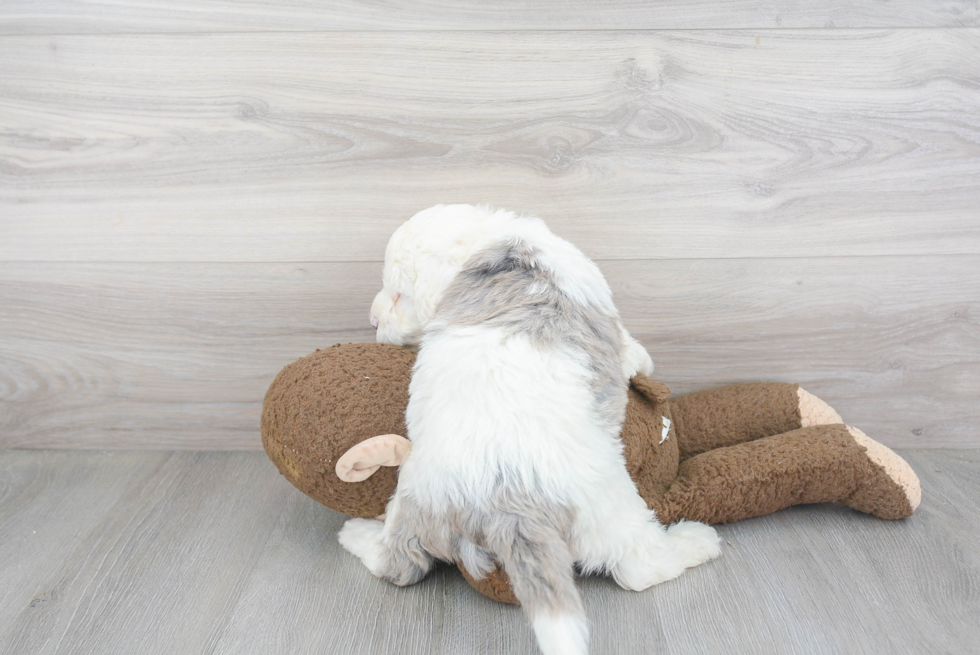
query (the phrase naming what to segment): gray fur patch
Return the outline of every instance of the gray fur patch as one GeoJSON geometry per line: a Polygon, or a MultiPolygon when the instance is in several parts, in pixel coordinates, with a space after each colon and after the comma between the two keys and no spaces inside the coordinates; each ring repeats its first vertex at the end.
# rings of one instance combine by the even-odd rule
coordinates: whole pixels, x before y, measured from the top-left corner
{"type": "Polygon", "coordinates": [[[527,336],[540,348],[567,348],[586,357],[593,375],[592,386],[598,415],[609,428],[618,431],[625,415],[627,381],[623,375],[619,354],[623,342],[616,320],[596,307],[578,302],[563,292],[553,274],[541,266],[534,249],[523,243],[511,241],[491,245],[471,257],[450,284],[437,308],[430,331],[434,332],[453,326],[484,325],[527,336]]]}
{"type": "Polygon", "coordinates": [[[389,535],[383,544],[384,560],[381,567],[381,576],[400,587],[417,583],[428,573],[434,562],[434,558],[430,550],[423,546],[420,536],[414,526],[402,519],[403,515],[399,513],[388,516],[385,522],[389,535]]]}
{"type": "Polygon", "coordinates": [[[581,601],[574,583],[574,562],[568,546],[574,520],[574,512],[569,508],[542,500],[542,494],[503,484],[497,485],[492,496],[481,507],[453,508],[436,516],[427,508],[404,495],[399,497],[398,512],[390,513],[386,521],[391,537],[384,544],[383,577],[398,585],[410,584],[422,578],[432,565],[432,556],[445,561],[461,560],[474,575],[483,575],[491,569],[495,559],[504,567],[525,610],[532,617],[542,612],[583,614],[581,601]]]}

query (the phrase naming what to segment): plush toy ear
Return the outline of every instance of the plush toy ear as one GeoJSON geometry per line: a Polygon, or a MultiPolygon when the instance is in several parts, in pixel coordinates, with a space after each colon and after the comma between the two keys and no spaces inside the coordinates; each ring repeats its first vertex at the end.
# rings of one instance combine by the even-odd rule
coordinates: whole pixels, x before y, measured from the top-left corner
{"type": "Polygon", "coordinates": [[[386,434],[370,438],[352,447],[339,458],[336,465],[336,474],[344,482],[360,482],[371,476],[382,466],[399,466],[407,455],[410,448],[410,442],[404,437],[393,434],[386,434]]]}
{"type": "Polygon", "coordinates": [[[649,400],[655,404],[659,404],[667,401],[670,395],[670,391],[668,387],[662,383],[651,378],[641,373],[637,373],[630,381],[633,387],[642,394],[649,400]]]}

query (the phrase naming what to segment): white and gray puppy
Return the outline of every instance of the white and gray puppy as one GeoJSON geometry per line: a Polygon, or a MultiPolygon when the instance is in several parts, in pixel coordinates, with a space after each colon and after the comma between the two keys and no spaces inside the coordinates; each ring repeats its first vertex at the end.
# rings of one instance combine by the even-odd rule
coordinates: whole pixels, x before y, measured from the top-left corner
{"type": "Polygon", "coordinates": [[[570,243],[552,234],[541,220],[469,205],[435,206],[417,214],[394,233],[386,249],[382,288],[372,305],[371,318],[379,342],[420,348],[410,386],[407,425],[411,449],[400,468],[397,487],[383,520],[349,519],[338,536],[343,546],[362,561],[372,573],[401,586],[418,582],[436,560],[459,561],[477,578],[501,563],[546,655],[587,653],[588,628],[574,580],[575,571],[610,573],[623,588],[641,591],[719,555],[719,539],[711,526],[685,521],[665,529],[640,497],[626,469],[620,433],[625,414],[628,379],[637,372],[652,373],[651,357],[623,328],[609,288],[598,267],[570,243]]]}

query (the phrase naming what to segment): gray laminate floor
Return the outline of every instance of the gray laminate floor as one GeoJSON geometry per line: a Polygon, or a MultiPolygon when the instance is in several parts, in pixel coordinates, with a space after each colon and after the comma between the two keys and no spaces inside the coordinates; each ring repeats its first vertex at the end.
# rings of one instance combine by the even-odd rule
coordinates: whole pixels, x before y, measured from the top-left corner
{"type": "MultiPolygon", "coordinates": [[[[0,653],[61,653],[535,653],[532,638],[519,610],[490,602],[471,589],[454,569],[442,568],[414,587],[399,589],[375,579],[338,546],[335,535],[345,518],[316,504],[291,487],[261,453],[0,451],[0,653]]],[[[642,594],[623,591],[607,578],[584,579],[581,585],[592,628],[593,653],[980,653],[980,451],[902,451],[923,480],[923,504],[913,518],[898,523],[877,520],[837,506],[805,506],[719,528],[724,539],[723,557],[642,594]]]]}

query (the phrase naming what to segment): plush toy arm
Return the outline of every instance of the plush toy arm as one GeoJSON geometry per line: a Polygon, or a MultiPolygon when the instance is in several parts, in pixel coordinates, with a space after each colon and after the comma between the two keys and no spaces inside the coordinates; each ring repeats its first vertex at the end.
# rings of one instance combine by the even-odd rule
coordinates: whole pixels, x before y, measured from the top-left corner
{"type": "Polygon", "coordinates": [[[730,446],[814,425],[842,423],[840,416],[827,404],[795,384],[779,383],[747,383],[696,392],[671,399],[671,410],[677,436],[681,460],[718,448],[730,446]]]}
{"type": "Polygon", "coordinates": [[[841,502],[855,509],[884,519],[895,519],[909,517],[920,503],[921,495],[918,478],[905,461],[891,450],[855,429],[840,424],[805,427],[786,433],[713,450],[690,458],[681,464],[678,477],[663,496],[654,500],[653,505],[662,523],[673,523],[683,518],[710,523],[724,523],[767,514],[793,505],[824,502],[841,502]]]}
{"type": "Polygon", "coordinates": [[[670,389],[663,383],[653,379],[642,373],[637,373],[631,378],[630,383],[633,387],[655,405],[666,403],[670,396],[670,389]]]}
{"type": "Polygon", "coordinates": [[[409,452],[410,443],[406,438],[393,434],[372,437],[353,446],[338,459],[335,470],[338,477],[345,482],[360,482],[370,477],[382,466],[396,467],[400,465],[409,452]]]}

